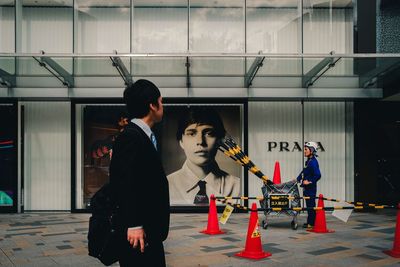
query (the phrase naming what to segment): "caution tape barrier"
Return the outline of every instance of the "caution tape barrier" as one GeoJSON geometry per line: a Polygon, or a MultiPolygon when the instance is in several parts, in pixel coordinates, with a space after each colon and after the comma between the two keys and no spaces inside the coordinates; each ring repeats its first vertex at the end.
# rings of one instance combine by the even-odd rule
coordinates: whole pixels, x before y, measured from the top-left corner
{"type": "Polygon", "coordinates": [[[262,173],[260,169],[255,165],[245,153],[241,150],[240,146],[236,144],[234,140],[230,137],[225,137],[218,148],[221,151],[227,156],[234,160],[237,163],[245,167],[251,172],[261,179],[262,179],[264,183],[268,184],[272,183],[266,175],[262,173]]]}
{"type": "Polygon", "coordinates": [[[248,211],[293,211],[322,210],[328,210],[326,211],[341,210],[351,209],[355,210],[372,209],[398,209],[398,206],[388,205],[362,206],[345,206],[323,207],[304,207],[282,208],[258,208],[257,210],[253,210],[245,206],[239,205],[241,204],[236,204],[228,203],[225,199],[221,199],[216,197],[216,200],[223,203],[228,204],[236,208],[248,211]]]}
{"type": "MultiPolygon", "coordinates": [[[[259,200],[263,200],[267,199],[276,200],[281,200],[281,196],[271,196],[266,198],[262,196],[252,197],[240,196],[242,197],[236,197],[216,196],[216,199],[235,200],[235,199],[239,200],[252,200],[250,199],[259,200]]],[[[354,205],[358,206],[381,207],[391,207],[396,205],[382,205],[370,203],[358,202],[343,201],[343,202],[354,205]]],[[[316,199],[320,199],[319,198],[318,196],[312,197],[307,196],[299,197],[292,197],[290,196],[286,198],[289,200],[302,199],[307,200],[312,198],[316,199]]],[[[342,201],[338,199],[326,198],[324,196],[323,200],[335,202],[342,202],[342,201]]]]}

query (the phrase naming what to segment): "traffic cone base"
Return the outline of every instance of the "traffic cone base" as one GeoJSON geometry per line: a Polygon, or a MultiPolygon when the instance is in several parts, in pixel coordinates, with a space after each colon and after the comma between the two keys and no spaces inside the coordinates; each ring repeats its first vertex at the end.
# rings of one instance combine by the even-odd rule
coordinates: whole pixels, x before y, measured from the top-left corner
{"type": "Polygon", "coordinates": [[[220,230],[219,226],[217,210],[216,205],[216,200],[214,195],[211,195],[210,198],[210,203],[209,208],[208,219],[207,228],[204,230],[199,232],[204,234],[213,235],[224,234],[225,232],[221,230],[220,230]]]}
{"type": "Polygon", "coordinates": [[[212,230],[206,229],[202,231],[200,231],[200,233],[209,234],[207,235],[212,235],[225,234],[226,232],[219,229],[215,230],[216,229],[212,230]]]}
{"type": "Polygon", "coordinates": [[[392,257],[396,258],[400,258],[400,202],[397,207],[397,213],[396,226],[394,240],[393,246],[392,250],[382,251],[386,254],[392,257]]]}
{"type": "Polygon", "coordinates": [[[256,260],[265,258],[271,256],[272,254],[268,252],[263,251],[261,240],[261,235],[259,231],[259,226],[257,208],[256,202],[252,204],[251,212],[247,234],[245,249],[240,252],[235,254],[235,256],[252,259],[256,259],[256,260]]]}
{"type": "Polygon", "coordinates": [[[255,259],[261,259],[272,256],[272,254],[268,252],[250,252],[245,251],[237,253],[236,252],[235,256],[244,258],[255,259]]]}
{"type": "Polygon", "coordinates": [[[335,231],[336,230],[326,229],[322,230],[316,229],[307,229],[309,230],[305,230],[309,232],[320,233],[334,233],[335,231]]]}
{"type": "Polygon", "coordinates": [[[400,251],[388,250],[387,251],[383,251],[384,253],[392,257],[396,258],[400,258],[400,251]]]}

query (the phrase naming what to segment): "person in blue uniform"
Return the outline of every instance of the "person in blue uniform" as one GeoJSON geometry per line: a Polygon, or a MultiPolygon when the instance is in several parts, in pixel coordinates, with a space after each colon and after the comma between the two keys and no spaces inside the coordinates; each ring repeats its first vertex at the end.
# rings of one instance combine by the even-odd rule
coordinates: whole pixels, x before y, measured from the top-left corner
{"type": "MultiPolygon", "coordinates": [[[[307,208],[315,207],[315,199],[317,191],[317,183],[321,177],[321,173],[319,168],[319,164],[316,158],[318,145],[314,142],[306,142],[304,146],[304,155],[307,159],[305,163],[305,167],[296,179],[297,181],[303,189],[303,196],[311,197],[308,199],[306,199],[306,204],[307,208]]],[[[309,229],[313,228],[315,220],[316,214],[315,210],[308,210],[307,213],[308,213],[307,222],[302,227],[309,229]]]]}

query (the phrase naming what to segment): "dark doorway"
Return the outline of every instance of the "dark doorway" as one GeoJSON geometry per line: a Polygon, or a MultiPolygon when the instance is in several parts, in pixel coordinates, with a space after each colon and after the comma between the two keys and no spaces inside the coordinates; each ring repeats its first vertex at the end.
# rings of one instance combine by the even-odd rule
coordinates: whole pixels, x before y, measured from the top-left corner
{"type": "Polygon", "coordinates": [[[361,201],[366,201],[379,204],[395,204],[400,202],[400,102],[371,101],[355,103],[354,109],[355,119],[355,134],[354,138],[355,142],[355,199],[361,201]]]}

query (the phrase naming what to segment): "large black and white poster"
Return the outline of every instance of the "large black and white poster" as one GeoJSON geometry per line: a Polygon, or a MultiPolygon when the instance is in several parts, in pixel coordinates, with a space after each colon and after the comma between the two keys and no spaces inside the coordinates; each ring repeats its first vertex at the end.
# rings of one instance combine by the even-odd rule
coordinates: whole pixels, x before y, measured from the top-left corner
{"type": "Polygon", "coordinates": [[[168,179],[170,191],[170,202],[172,206],[200,206],[208,203],[208,199],[212,193],[216,196],[238,196],[242,193],[243,171],[241,166],[218,150],[219,144],[226,134],[230,136],[242,147],[242,105],[236,105],[201,104],[185,105],[169,105],[164,106],[164,118],[158,130],[158,134],[161,142],[161,156],[168,179]]]}

